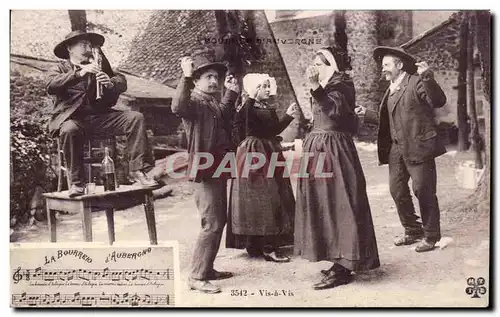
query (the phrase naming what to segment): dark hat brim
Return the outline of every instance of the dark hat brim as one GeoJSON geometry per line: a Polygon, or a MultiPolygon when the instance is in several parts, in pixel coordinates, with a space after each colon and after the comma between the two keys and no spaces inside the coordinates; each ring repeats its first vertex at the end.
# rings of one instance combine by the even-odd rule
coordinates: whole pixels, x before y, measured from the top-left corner
{"type": "Polygon", "coordinates": [[[415,64],[417,63],[416,59],[412,56],[404,51],[403,49],[384,46],[376,47],[373,53],[373,57],[378,61],[382,60],[384,56],[389,55],[395,56],[400,58],[407,69],[407,71],[412,72],[416,71],[417,67],[415,64]]]}
{"type": "Polygon", "coordinates": [[[224,75],[227,70],[227,68],[225,64],[217,62],[213,63],[208,63],[200,65],[193,71],[193,75],[197,75],[200,74],[209,69],[214,69],[218,72],[221,77],[224,76],[224,75]]]}
{"type": "Polygon", "coordinates": [[[102,46],[106,39],[100,34],[88,32],[90,33],[86,33],[78,34],[72,37],[68,38],[57,44],[54,50],[54,54],[58,57],[62,59],[69,59],[69,54],[67,48],[68,43],[79,40],[83,39],[87,39],[91,42],[93,46],[102,46]]]}

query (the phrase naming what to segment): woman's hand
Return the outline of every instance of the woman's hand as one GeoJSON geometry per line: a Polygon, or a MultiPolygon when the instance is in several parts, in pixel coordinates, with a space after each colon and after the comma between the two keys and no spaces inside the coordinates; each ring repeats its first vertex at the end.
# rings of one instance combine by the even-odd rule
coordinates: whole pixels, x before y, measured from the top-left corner
{"type": "Polygon", "coordinates": [[[306,70],[306,74],[307,78],[313,89],[314,90],[318,88],[319,86],[319,73],[316,67],[314,66],[309,66],[306,70]]]}
{"type": "Polygon", "coordinates": [[[299,107],[296,103],[292,103],[288,108],[286,112],[286,114],[292,117],[297,118],[300,116],[301,112],[299,107]]]}
{"type": "Polygon", "coordinates": [[[359,116],[364,116],[366,113],[366,109],[367,111],[366,107],[360,105],[355,108],[355,114],[359,116]]]}

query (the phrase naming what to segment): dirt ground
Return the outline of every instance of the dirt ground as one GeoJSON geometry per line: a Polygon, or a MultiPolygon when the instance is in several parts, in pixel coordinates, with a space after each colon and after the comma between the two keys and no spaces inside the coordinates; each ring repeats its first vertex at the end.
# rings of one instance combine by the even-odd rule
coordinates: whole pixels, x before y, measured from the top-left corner
{"type": "MultiPolygon", "coordinates": [[[[243,250],[226,249],[224,238],[215,263],[215,269],[229,271],[235,274],[234,278],[213,282],[223,289],[221,294],[208,295],[189,290],[186,283],[191,255],[200,224],[192,195],[191,182],[181,182],[167,185],[173,189],[173,195],[155,201],[156,220],[159,240],[177,240],[180,247],[180,260],[182,287],[179,304],[194,307],[406,307],[483,307],[488,305],[488,294],[479,298],[473,298],[465,292],[468,277],[489,279],[489,218],[487,213],[469,214],[457,214],[449,207],[467,198],[474,190],[458,188],[455,176],[457,163],[452,152],[438,158],[438,197],[442,213],[441,217],[442,239],[439,247],[433,251],[420,254],[414,251],[414,246],[395,247],[391,241],[403,232],[388,187],[388,167],[377,165],[376,150],[372,144],[358,143],[359,154],[365,173],[381,263],[381,267],[368,273],[357,274],[353,283],[333,289],[318,291],[312,290],[312,285],[321,279],[320,270],[331,266],[328,262],[311,263],[299,258],[293,258],[291,262],[279,264],[257,259],[250,259],[243,250]],[[272,295],[262,295],[268,291],[272,295]]],[[[116,241],[133,240],[147,241],[148,237],[142,206],[119,211],[115,215],[116,241]]],[[[58,221],[58,241],[82,241],[80,215],[62,215],[58,221]]],[[[35,242],[50,241],[46,222],[16,232],[15,242],[35,242]]],[[[94,241],[107,241],[106,221],[104,212],[94,212],[93,217],[94,241]]]]}

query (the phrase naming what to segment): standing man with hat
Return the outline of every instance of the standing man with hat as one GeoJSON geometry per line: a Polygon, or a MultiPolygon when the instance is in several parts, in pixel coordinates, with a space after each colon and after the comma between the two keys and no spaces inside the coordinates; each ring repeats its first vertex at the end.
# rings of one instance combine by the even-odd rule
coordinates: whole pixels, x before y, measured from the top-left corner
{"type": "Polygon", "coordinates": [[[195,201],[201,217],[201,229],[195,247],[188,284],[191,289],[195,289],[205,293],[218,293],[222,290],[208,281],[232,277],[232,272],[219,272],[214,269],[214,261],[218,252],[224,227],[227,219],[227,177],[219,177],[212,175],[225,155],[232,149],[231,140],[231,125],[233,110],[238,97],[239,89],[236,79],[232,76],[225,77],[224,85],[226,90],[221,102],[216,97],[219,91],[219,79],[225,75],[226,68],[224,64],[216,62],[214,52],[202,51],[192,57],[182,57],[181,64],[183,75],[177,88],[176,98],[172,101],[172,112],[182,118],[188,138],[188,171],[190,178],[194,183],[194,191],[195,201]],[[203,153],[214,158],[210,167],[205,169],[198,169],[203,153]]]}
{"type": "Polygon", "coordinates": [[[378,155],[380,165],[389,164],[389,172],[390,192],[395,202],[400,220],[405,231],[404,236],[394,240],[395,246],[410,245],[424,238],[416,247],[417,252],[431,251],[440,239],[440,212],[436,192],[437,176],[435,158],[447,152],[444,144],[439,138],[434,118],[434,108],[441,108],[446,102],[446,96],[436,81],[426,62],[417,62],[414,58],[402,49],[382,46],[376,48],[374,52],[375,59],[382,64],[382,73],[386,80],[390,81],[390,85],[385,93],[379,108],[379,113],[360,107],[356,108],[358,115],[365,115],[365,122],[378,121],[379,125],[378,136],[378,155]],[[418,199],[420,208],[421,222],[415,212],[408,184],[410,177],[412,181],[412,187],[415,195],[418,199]]]}
{"type": "Polygon", "coordinates": [[[72,184],[69,190],[69,197],[84,195],[83,151],[84,137],[91,135],[127,135],[127,148],[129,156],[131,176],[134,181],[146,186],[152,186],[158,183],[144,174],[155,165],[148,144],[144,118],[141,113],[133,111],[119,111],[111,109],[116,103],[120,94],[127,90],[127,82],[123,75],[114,73],[106,57],[102,54],[102,69],[98,67],[97,63],[91,60],[93,56],[92,48],[100,48],[105,40],[102,35],[78,30],[70,32],[54,49],[54,54],[65,61],[58,64],[47,74],[46,86],[49,94],[55,96],[55,106],[49,126],[50,134],[59,137],[72,184]],[[97,84],[103,87],[101,97],[97,98],[97,84]]]}

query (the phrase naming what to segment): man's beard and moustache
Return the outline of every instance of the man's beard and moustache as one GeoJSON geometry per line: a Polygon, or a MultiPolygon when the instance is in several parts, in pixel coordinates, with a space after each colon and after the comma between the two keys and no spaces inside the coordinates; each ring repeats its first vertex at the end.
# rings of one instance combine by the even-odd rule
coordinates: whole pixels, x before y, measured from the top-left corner
{"type": "Polygon", "coordinates": [[[212,84],[208,86],[207,89],[208,90],[207,93],[212,94],[216,94],[218,91],[218,85],[216,84],[212,84]]]}
{"type": "Polygon", "coordinates": [[[86,65],[90,64],[92,59],[93,59],[93,55],[92,52],[88,52],[81,55],[83,56],[80,58],[80,64],[85,65],[86,65]]]}

